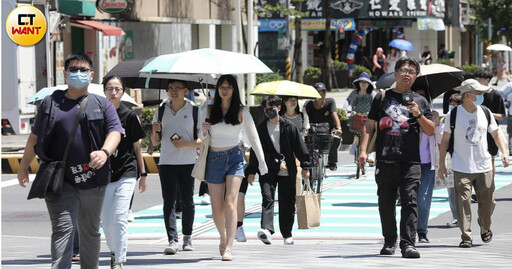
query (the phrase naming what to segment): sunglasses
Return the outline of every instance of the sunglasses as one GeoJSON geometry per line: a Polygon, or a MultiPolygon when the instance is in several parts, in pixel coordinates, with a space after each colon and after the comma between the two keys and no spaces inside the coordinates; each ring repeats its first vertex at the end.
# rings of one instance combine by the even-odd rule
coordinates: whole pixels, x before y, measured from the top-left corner
{"type": "Polygon", "coordinates": [[[75,73],[79,71],[83,73],[91,71],[90,70],[90,69],[85,67],[81,67],[71,66],[72,67],[68,67],[68,72],[75,73]]]}

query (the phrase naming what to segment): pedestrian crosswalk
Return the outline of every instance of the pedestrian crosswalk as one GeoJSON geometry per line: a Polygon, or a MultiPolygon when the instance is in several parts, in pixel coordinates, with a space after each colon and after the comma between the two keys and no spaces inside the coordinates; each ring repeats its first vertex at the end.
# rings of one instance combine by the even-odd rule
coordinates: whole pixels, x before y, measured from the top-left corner
{"type": "MultiPolygon", "coordinates": [[[[321,205],[322,214],[320,227],[306,230],[299,230],[296,223],[292,232],[294,238],[315,239],[323,238],[328,239],[382,239],[376,187],[373,168],[367,169],[367,174],[358,180],[354,179],[355,165],[346,165],[338,167],[338,171],[328,173],[328,177],[324,182],[324,186],[328,188],[323,191],[321,205]]],[[[167,240],[163,219],[162,204],[134,213],[135,221],[128,224],[129,239],[142,239],[167,240]]],[[[261,196],[259,186],[256,182],[253,186],[249,186],[246,198],[246,207],[247,211],[243,226],[248,239],[255,238],[260,227],[261,207],[261,196]]],[[[200,205],[201,197],[195,196],[194,200],[196,205],[194,232],[194,237],[201,238],[218,238],[218,234],[213,223],[210,205],[200,205]]],[[[450,210],[448,200],[447,189],[434,190],[430,215],[431,219],[450,210]]],[[[512,174],[498,165],[495,180],[496,190],[512,183],[512,174]]],[[[278,206],[276,202],[275,209],[274,225],[276,232],[274,237],[280,238],[278,219],[278,206]]],[[[397,224],[400,220],[400,207],[397,207],[397,224]]],[[[181,220],[177,220],[178,230],[181,230],[181,220]]]]}

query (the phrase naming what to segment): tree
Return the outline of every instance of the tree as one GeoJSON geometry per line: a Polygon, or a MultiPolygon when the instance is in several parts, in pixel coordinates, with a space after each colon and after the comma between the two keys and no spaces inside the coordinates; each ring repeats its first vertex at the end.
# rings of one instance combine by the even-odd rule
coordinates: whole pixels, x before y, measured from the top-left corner
{"type": "Polygon", "coordinates": [[[332,70],[331,49],[332,45],[331,44],[331,17],[330,0],[324,0],[325,22],[324,48],[324,52],[323,54],[324,58],[323,75],[323,80],[328,90],[332,89],[332,70]]]}
{"type": "Polygon", "coordinates": [[[491,18],[492,22],[492,43],[500,43],[501,37],[505,36],[508,41],[512,41],[512,22],[509,17],[512,13],[512,1],[508,0],[470,0],[470,6],[474,9],[475,15],[472,19],[476,20],[476,30],[483,38],[487,38],[488,34],[488,18],[491,18]]]}

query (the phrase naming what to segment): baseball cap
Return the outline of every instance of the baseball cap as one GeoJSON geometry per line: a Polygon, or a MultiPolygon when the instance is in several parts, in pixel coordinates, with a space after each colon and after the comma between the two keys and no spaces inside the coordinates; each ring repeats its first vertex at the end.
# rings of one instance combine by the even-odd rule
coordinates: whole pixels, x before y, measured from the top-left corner
{"type": "Polygon", "coordinates": [[[485,86],[479,83],[477,80],[473,79],[466,79],[468,80],[464,80],[461,84],[461,86],[455,88],[455,90],[459,90],[461,94],[463,93],[470,92],[473,90],[474,90],[482,92],[487,92],[492,89],[491,88],[490,86],[485,86]]]}
{"type": "Polygon", "coordinates": [[[316,82],[318,83],[315,83],[313,87],[318,91],[327,90],[325,84],[321,82],[316,82]]]}

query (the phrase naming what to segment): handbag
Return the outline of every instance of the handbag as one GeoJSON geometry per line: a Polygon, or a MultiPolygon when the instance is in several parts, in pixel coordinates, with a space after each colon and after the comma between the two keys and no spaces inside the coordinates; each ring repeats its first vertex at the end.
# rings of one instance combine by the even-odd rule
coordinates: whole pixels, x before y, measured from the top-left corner
{"type": "Polygon", "coordinates": [[[436,167],[435,174],[435,178],[434,189],[438,189],[453,188],[454,186],[454,176],[452,168],[452,162],[450,154],[446,154],[446,164],[445,166],[447,171],[447,175],[444,179],[444,180],[439,177],[438,174],[438,170],[436,167]]]}
{"type": "Polygon", "coordinates": [[[84,110],[89,97],[87,94],[80,103],[80,107],[75,117],[73,128],[65,148],[62,161],[43,161],[40,166],[28,194],[27,199],[39,198],[43,199],[48,191],[56,195],[60,195],[62,192],[66,166],[66,162],[70,147],[73,142],[78,126],[82,114],[84,110]]]}
{"type": "Polygon", "coordinates": [[[366,151],[366,153],[369,154],[373,152],[376,152],[376,146],[377,134],[377,130],[378,126],[376,121],[375,123],[374,130],[372,138],[369,142],[366,151]]]}
{"type": "Polygon", "coordinates": [[[330,127],[328,122],[324,122],[320,123],[311,123],[309,133],[312,134],[329,134],[330,132],[330,127]]]}
{"type": "Polygon", "coordinates": [[[309,180],[305,180],[304,187],[303,191],[298,195],[296,197],[297,216],[298,226],[299,229],[308,229],[320,226],[321,208],[321,194],[315,192],[311,189],[310,185],[309,180]]]}
{"type": "Polygon", "coordinates": [[[192,171],[191,176],[201,181],[205,181],[205,176],[207,160],[208,151],[210,144],[211,137],[209,133],[209,131],[206,137],[202,142],[201,146],[200,147],[199,154],[198,158],[197,158],[192,171]]]}
{"type": "Polygon", "coordinates": [[[354,113],[350,116],[349,121],[349,127],[350,131],[355,132],[361,132],[363,129],[368,118],[367,116],[359,113],[354,113]]]}

